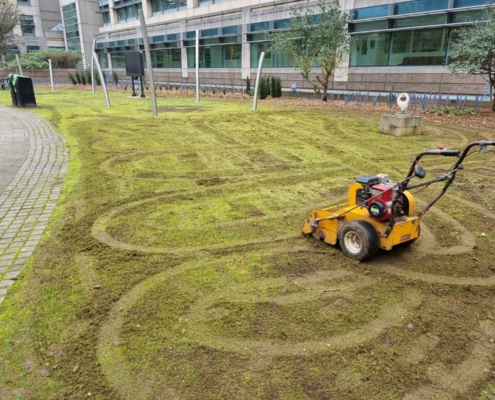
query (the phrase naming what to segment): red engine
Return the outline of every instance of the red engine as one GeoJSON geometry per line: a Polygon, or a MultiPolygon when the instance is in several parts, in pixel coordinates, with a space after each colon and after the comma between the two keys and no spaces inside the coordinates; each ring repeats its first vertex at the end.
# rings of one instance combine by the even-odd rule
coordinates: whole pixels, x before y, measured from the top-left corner
{"type": "Polygon", "coordinates": [[[371,191],[372,199],[368,200],[366,204],[371,217],[379,221],[385,221],[389,219],[391,215],[391,209],[394,193],[392,187],[384,184],[377,184],[372,186],[371,187],[371,191]],[[379,197],[372,198],[377,195],[379,197]]]}
{"type": "Polygon", "coordinates": [[[358,190],[356,194],[356,203],[365,205],[372,218],[378,221],[387,221],[391,216],[391,208],[395,193],[393,189],[393,185],[390,181],[388,175],[381,174],[378,176],[362,175],[357,178],[358,183],[362,184],[363,188],[362,190],[358,190]]]}

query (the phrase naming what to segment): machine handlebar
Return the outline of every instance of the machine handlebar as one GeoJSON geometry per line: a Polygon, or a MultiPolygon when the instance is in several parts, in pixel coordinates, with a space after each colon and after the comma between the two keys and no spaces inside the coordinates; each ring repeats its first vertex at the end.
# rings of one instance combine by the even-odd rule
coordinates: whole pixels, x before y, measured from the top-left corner
{"type": "Polygon", "coordinates": [[[439,149],[437,150],[426,150],[419,154],[417,158],[419,159],[421,156],[426,155],[434,155],[451,156],[456,157],[460,156],[461,152],[460,150],[451,150],[443,149],[439,149]]]}

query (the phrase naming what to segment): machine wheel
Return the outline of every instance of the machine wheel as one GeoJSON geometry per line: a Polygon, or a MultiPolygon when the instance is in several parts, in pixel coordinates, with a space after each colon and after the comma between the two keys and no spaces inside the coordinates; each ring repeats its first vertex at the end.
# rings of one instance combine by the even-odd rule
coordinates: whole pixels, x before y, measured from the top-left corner
{"type": "Polygon", "coordinates": [[[379,240],[378,235],[372,225],[364,221],[353,221],[346,224],[339,233],[339,242],[342,249],[346,256],[361,261],[371,258],[379,251],[379,240]]]}

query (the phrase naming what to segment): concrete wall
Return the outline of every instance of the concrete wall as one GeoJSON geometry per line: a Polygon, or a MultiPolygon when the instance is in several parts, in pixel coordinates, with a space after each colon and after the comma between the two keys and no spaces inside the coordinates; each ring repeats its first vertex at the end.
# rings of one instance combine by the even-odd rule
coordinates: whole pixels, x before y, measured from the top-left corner
{"type": "Polygon", "coordinates": [[[57,1],[51,0],[38,0],[40,7],[40,14],[41,22],[43,30],[48,30],[56,25],[61,23],[62,19],[59,5],[57,1]]]}

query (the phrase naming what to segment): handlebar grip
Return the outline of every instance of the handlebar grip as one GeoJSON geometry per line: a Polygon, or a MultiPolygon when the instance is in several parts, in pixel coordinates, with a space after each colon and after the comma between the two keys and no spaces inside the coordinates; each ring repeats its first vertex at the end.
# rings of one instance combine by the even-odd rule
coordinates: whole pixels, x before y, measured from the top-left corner
{"type": "Polygon", "coordinates": [[[461,150],[441,150],[439,153],[440,155],[447,156],[459,157],[461,152],[459,151],[461,150]]]}

